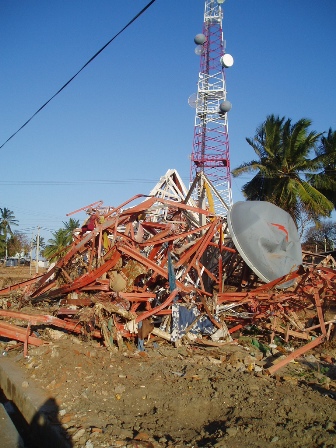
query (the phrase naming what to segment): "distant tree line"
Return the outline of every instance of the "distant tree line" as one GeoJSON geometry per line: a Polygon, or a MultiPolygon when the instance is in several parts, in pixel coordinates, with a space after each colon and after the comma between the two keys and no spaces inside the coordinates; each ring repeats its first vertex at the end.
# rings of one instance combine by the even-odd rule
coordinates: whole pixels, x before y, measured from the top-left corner
{"type": "Polygon", "coordinates": [[[13,257],[17,254],[29,255],[32,249],[37,249],[37,244],[39,247],[39,251],[42,256],[51,261],[56,258],[63,255],[72,241],[73,232],[75,228],[79,227],[79,221],[70,218],[68,222],[63,222],[64,227],[52,233],[52,238],[49,239],[46,245],[44,238],[36,235],[30,242],[27,235],[21,233],[13,230],[14,226],[18,226],[19,223],[14,214],[15,213],[7,208],[0,208],[0,258],[4,259],[9,257],[13,257]]]}

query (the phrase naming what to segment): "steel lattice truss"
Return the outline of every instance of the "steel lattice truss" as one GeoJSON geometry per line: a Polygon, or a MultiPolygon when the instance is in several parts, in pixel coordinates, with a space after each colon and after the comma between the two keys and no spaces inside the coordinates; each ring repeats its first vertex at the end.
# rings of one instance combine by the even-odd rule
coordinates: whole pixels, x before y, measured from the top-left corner
{"type": "MultiPolygon", "coordinates": [[[[220,61],[225,52],[222,28],[222,10],[220,5],[212,0],[205,0],[205,6],[203,32],[206,39],[204,44],[200,48],[201,55],[196,104],[193,149],[191,157],[191,179],[193,180],[198,172],[202,172],[206,175],[216,188],[227,205],[232,205],[232,199],[230,169],[229,144],[228,124],[227,113],[220,113],[220,103],[226,100],[226,91],[225,70],[220,61]]],[[[225,216],[227,211],[221,204],[215,201],[215,209],[217,214],[225,216]]]]}

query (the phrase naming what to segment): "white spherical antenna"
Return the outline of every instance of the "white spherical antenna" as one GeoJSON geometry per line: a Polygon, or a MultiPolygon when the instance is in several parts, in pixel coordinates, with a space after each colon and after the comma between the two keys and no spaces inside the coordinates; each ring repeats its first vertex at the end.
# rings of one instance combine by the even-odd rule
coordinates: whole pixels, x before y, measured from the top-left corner
{"type": "Polygon", "coordinates": [[[189,96],[188,100],[188,104],[193,108],[196,108],[197,106],[197,95],[198,94],[194,93],[193,94],[189,96]]]}
{"type": "MultiPolygon", "coordinates": [[[[295,223],[291,217],[287,212],[273,204],[265,201],[241,201],[234,204],[231,208],[228,214],[228,225],[231,236],[236,248],[243,259],[246,263],[255,273],[258,277],[266,282],[272,281],[284,276],[297,269],[302,265],[302,253],[300,239],[295,223]]],[[[286,288],[293,285],[294,280],[279,285],[279,288],[286,288]]]]}
{"type": "Polygon", "coordinates": [[[220,102],[219,108],[219,112],[224,114],[230,111],[232,107],[232,104],[228,101],[226,100],[221,103],[220,102]]]}
{"type": "Polygon", "coordinates": [[[197,47],[195,49],[195,54],[199,56],[204,52],[204,49],[202,45],[197,45],[197,47]]]}
{"type": "Polygon", "coordinates": [[[232,67],[234,61],[233,57],[229,54],[225,54],[220,58],[220,62],[223,67],[228,68],[232,67]]]}
{"type": "Polygon", "coordinates": [[[197,34],[194,39],[195,44],[198,45],[202,45],[204,44],[206,40],[206,36],[203,34],[197,34]]]}

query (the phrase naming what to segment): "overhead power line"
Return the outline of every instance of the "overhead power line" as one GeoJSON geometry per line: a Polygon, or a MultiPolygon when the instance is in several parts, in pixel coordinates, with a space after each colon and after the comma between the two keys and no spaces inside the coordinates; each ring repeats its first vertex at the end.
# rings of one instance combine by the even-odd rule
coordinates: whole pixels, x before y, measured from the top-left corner
{"type": "Polygon", "coordinates": [[[157,0],[152,0],[137,14],[114,36],[98,51],[83,65],[81,69],[64,84],[56,93],[37,110],[24,124],[5,141],[0,147],[1,150],[8,141],[9,141],[29,123],[36,115],[44,109],[49,102],[50,102],[76,78],[82,70],[92,62],[108,45],[124,31],[137,19],[157,0]]]}
{"type": "Polygon", "coordinates": [[[156,182],[158,180],[148,179],[125,179],[121,180],[115,179],[106,180],[102,179],[97,180],[73,180],[69,181],[55,180],[56,181],[50,180],[45,180],[41,181],[37,180],[32,180],[24,181],[16,180],[4,181],[0,180],[0,185],[59,185],[66,185],[89,184],[128,184],[133,183],[142,184],[146,183],[147,184],[156,182]]]}

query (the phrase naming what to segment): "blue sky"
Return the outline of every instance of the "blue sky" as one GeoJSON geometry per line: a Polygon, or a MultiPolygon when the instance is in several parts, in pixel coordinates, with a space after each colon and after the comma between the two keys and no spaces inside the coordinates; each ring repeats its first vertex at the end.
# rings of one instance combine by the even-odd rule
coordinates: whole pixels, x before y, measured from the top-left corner
{"type": "MultiPolygon", "coordinates": [[[[139,192],[147,194],[169,167],[177,169],[187,185],[189,178],[195,112],[188,104],[188,97],[196,91],[200,58],[194,54],[194,36],[202,31],[204,0],[157,0],[142,16],[117,38],[64,90],[23,129],[1,149],[0,205],[13,211],[20,224],[18,229],[31,236],[39,225],[46,240],[68,219],[66,214],[98,200],[103,200],[105,205],[115,206],[139,192]]],[[[297,120],[305,116],[313,121],[312,129],[321,132],[336,127],[336,96],[335,82],[336,0],[313,1],[309,0],[225,0],[223,27],[227,50],[234,58],[234,66],[227,71],[227,98],[233,105],[229,115],[230,155],[232,169],[255,155],[244,139],[253,136],[256,128],[271,113],[297,120]]],[[[42,0],[0,0],[0,145],[9,137],[65,83],[108,41],[147,4],[150,0],[56,0],[49,2],[42,0]]],[[[233,201],[242,200],[241,187],[249,177],[233,179],[233,201]]],[[[72,216],[82,221],[84,214],[72,216]]]]}

